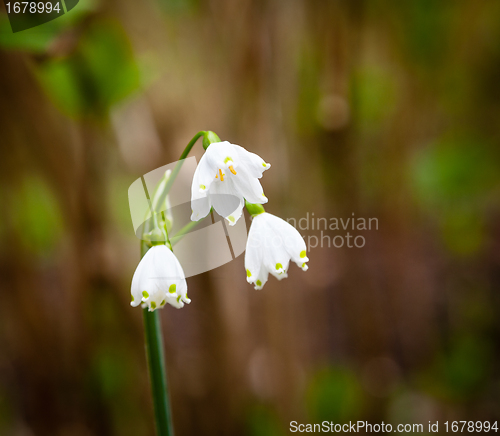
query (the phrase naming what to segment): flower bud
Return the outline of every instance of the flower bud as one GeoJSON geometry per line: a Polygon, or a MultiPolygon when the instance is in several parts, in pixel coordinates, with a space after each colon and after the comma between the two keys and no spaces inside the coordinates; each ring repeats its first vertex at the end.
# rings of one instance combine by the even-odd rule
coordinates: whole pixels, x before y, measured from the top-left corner
{"type": "Polygon", "coordinates": [[[216,134],[212,131],[206,131],[203,137],[203,148],[206,150],[211,143],[221,142],[221,141],[217,134],[216,134]]]}
{"type": "Polygon", "coordinates": [[[163,224],[161,229],[157,227],[145,234],[144,233],[143,239],[147,241],[151,242],[151,245],[163,245],[167,242],[167,237],[166,232],[163,224]]]}
{"type": "Polygon", "coordinates": [[[252,217],[253,217],[260,214],[265,212],[265,211],[264,207],[260,204],[254,204],[250,203],[247,201],[245,201],[245,205],[248,211],[252,217]]]}

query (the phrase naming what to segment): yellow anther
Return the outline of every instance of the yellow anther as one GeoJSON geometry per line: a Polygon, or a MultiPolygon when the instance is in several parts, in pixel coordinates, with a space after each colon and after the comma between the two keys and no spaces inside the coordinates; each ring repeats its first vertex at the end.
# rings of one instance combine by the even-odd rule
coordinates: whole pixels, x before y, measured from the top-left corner
{"type": "Polygon", "coordinates": [[[232,165],[231,165],[228,167],[232,174],[236,175],[237,173],[234,169],[232,165]]]}
{"type": "Polygon", "coordinates": [[[224,177],[221,169],[219,169],[220,179],[222,181],[224,181],[224,177]]]}

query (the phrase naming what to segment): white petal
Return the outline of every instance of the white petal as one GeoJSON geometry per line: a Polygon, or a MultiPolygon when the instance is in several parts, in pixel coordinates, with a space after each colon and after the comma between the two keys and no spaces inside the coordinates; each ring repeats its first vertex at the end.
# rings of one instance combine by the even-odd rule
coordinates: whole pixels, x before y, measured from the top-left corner
{"type": "Polygon", "coordinates": [[[237,150],[239,162],[241,162],[241,165],[245,167],[249,175],[253,177],[261,178],[264,171],[270,168],[272,166],[265,162],[261,157],[254,153],[249,152],[244,148],[237,145],[232,146],[237,150]]]}
{"type": "Polygon", "coordinates": [[[212,183],[214,182],[218,169],[213,166],[210,158],[208,153],[205,153],[200,160],[197,166],[193,177],[192,188],[192,198],[195,198],[195,193],[199,193],[208,192],[212,183]]]}
{"type": "Polygon", "coordinates": [[[255,289],[262,289],[268,279],[268,272],[263,263],[263,257],[266,249],[265,244],[265,226],[261,219],[262,214],[253,218],[248,236],[245,257],[245,266],[247,277],[247,282],[255,284],[255,289]]]}
{"type": "Polygon", "coordinates": [[[267,269],[263,266],[261,258],[262,252],[255,248],[249,248],[247,245],[247,249],[245,253],[245,266],[247,277],[247,282],[255,285],[255,289],[260,289],[264,286],[268,279],[268,273],[267,269]]]}
{"type": "Polygon", "coordinates": [[[208,215],[212,205],[217,213],[227,219],[231,226],[235,224],[241,215],[245,198],[252,203],[264,204],[268,201],[258,180],[270,165],[265,163],[260,157],[247,151],[242,147],[225,142],[212,143],[207,149],[196,169],[192,185],[192,220],[196,221],[208,215]]]}
{"type": "MultiPolygon", "coordinates": [[[[226,141],[216,143],[212,143],[207,149],[205,154],[212,168],[216,171],[220,168],[227,168],[231,163],[229,162],[236,162],[237,160],[238,153],[234,145],[226,141]]],[[[215,171],[214,176],[215,178],[215,171]]]]}
{"type": "Polygon", "coordinates": [[[190,303],[191,301],[187,296],[187,283],[185,279],[185,275],[181,265],[174,253],[173,253],[166,247],[164,247],[168,250],[169,264],[166,272],[171,282],[166,293],[166,302],[177,308],[183,307],[185,303],[190,303]],[[175,285],[175,293],[173,292],[172,285],[175,285]]]}
{"type": "Polygon", "coordinates": [[[152,311],[160,307],[165,299],[165,290],[170,285],[164,280],[151,278],[150,282],[150,286],[146,288],[145,292],[146,292],[142,299],[143,303],[146,304],[150,311],[152,311]]]}
{"type": "Polygon", "coordinates": [[[191,220],[194,221],[198,221],[205,217],[209,214],[211,207],[209,196],[205,194],[205,195],[201,196],[197,198],[192,197],[191,204],[192,211],[191,220]]]}
{"type": "Polygon", "coordinates": [[[152,311],[162,306],[167,302],[177,307],[182,307],[178,300],[180,295],[177,290],[181,290],[182,295],[186,295],[187,289],[187,285],[184,273],[178,260],[169,248],[164,245],[152,246],[141,260],[132,281],[132,295],[134,299],[131,304],[136,306],[142,303],[152,311]]]}
{"type": "Polygon", "coordinates": [[[268,214],[261,214],[265,224],[263,227],[263,234],[265,238],[266,247],[263,253],[263,266],[273,275],[280,280],[287,277],[287,269],[288,271],[290,257],[287,252],[284,246],[283,241],[279,233],[275,232],[269,224],[268,214]]]}
{"type": "Polygon", "coordinates": [[[266,283],[269,272],[280,280],[287,277],[287,272],[289,265],[291,259],[299,265],[303,270],[307,270],[306,262],[309,261],[305,255],[305,242],[295,228],[280,218],[268,213],[262,213],[253,218],[248,237],[245,258],[245,267],[247,271],[247,281],[251,283],[260,284],[256,288],[260,288],[266,283]]]}
{"type": "Polygon", "coordinates": [[[170,280],[183,279],[184,275],[178,260],[172,251],[165,245],[158,245],[151,248],[147,253],[153,251],[151,271],[155,278],[158,278],[170,280]]]}
{"type": "Polygon", "coordinates": [[[150,275],[150,261],[154,253],[150,253],[151,250],[149,250],[145,255],[140,261],[137,267],[132,280],[131,291],[132,300],[131,305],[135,307],[141,304],[142,298],[142,291],[145,290],[148,282],[148,278],[150,275]]]}
{"type": "Polygon", "coordinates": [[[222,182],[218,181],[213,185],[209,196],[210,198],[210,202],[213,206],[216,212],[220,215],[227,218],[230,221],[228,217],[233,215],[234,219],[233,226],[241,215],[242,208],[244,203],[244,200],[242,196],[236,189],[232,179],[228,178],[222,182]]]}
{"type": "Polygon", "coordinates": [[[245,198],[251,203],[255,203],[262,204],[267,203],[268,199],[264,195],[262,187],[258,179],[249,175],[244,168],[240,168],[237,175],[232,176],[231,179],[233,182],[236,190],[245,198]]]}
{"type": "Polygon", "coordinates": [[[216,171],[212,169],[206,156],[204,153],[195,171],[191,189],[191,206],[192,210],[191,221],[197,221],[207,216],[210,211],[211,205],[208,198],[208,194],[211,185],[214,181],[216,171]]]}
{"type": "Polygon", "coordinates": [[[234,226],[242,215],[244,205],[244,201],[242,200],[236,210],[234,211],[229,215],[225,217],[228,222],[230,226],[234,226]]]}
{"type": "Polygon", "coordinates": [[[262,268],[259,272],[259,273],[254,280],[248,282],[254,284],[254,289],[258,290],[262,289],[267,282],[268,280],[268,275],[269,277],[268,271],[264,268],[262,268]]]}
{"type": "Polygon", "coordinates": [[[306,255],[306,245],[304,240],[295,227],[282,219],[271,214],[269,214],[269,224],[274,231],[280,235],[284,243],[284,246],[290,257],[300,268],[307,270],[307,265],[304,264],[309,261],[306,255]]]}
{"type": "Polygon", "coordinates": [[[181,283],[177,289],[177,301],[179,302],[181,301],[188,304],[192,302],[191,301],[188,297],[187,294],[187,285],[185,280],[183,284],[181,283]],[[179,299],[180,296],[180,301],[179,299]]]}

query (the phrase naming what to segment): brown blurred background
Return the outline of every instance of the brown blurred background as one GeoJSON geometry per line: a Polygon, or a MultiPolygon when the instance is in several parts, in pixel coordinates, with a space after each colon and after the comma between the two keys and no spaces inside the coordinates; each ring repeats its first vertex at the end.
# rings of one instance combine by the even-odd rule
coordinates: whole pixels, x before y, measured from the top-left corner
{"type": "MultiPolygon", "coordinates": [[[[144,173],[176,160],[195,132],[207,129],[260,155],[273,166],[261,179],[269,201],[266,210],[282,217],[378,218],[378,230],[350,232],[366,239],[364,248],[311,247],[308,273],[292,266],[287,281],[270,280],[261,292],[246,283],[242,256],[217,270],[188,279],[191,304],[179,311],[169,306],[161,312],[176,435],[289,435],[289,421],[307,422],[365,420],[374,423],[423,423],[459,420],[495,421],[500,411],[500,4],[497,0],[280,0],[258,1],[204,0],[82,1],[71,13],[39,27],[13,35],[3,9],[0,23],[0,436],[154,435],[154,425],[145,357],[141,310],[129,307],[130,281],[140,256],[130,217],[127,194],[128,186],[144,173]]],[[[343,229],[322,232],[330,238],[347,233],[343,229]]],[[[301,233],[322,238],[321,231],[310,229],[301,233]]]]}

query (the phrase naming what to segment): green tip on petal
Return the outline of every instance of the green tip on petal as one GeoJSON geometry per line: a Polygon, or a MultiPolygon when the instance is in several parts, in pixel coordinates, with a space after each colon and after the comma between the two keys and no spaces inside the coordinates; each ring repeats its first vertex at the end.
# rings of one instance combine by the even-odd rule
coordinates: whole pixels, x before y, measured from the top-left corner
{"type": "Polygon", "coordinates": [[[165,302],[167,301],[163,300],[162,301],[160,304],[160,306],[166,305],[165,304],[165,302]]]}
{"type": "Polygon", "coordinates": [[[283,269],[283,267],[281,263],[277,263],[276,266],[276,270],[283,269]]]}
{"type": "Polygon", "coordinates": [[[173,293],[172,294],[176,292],[176,284],[171,284],[173,285],[170,285],[169,289],[169,293],[173,293]]]}
{"type": "Polygon", "coordinates": [[[302,265],[302,267],[303,269],[306,265],[305,261],[302,265]]]}
{"type": "Polygon", "coordinates": [[[250,270],[247,269],[246,271],[247,277],[251,277],[252,274],[251,274],[250,270]]]}
{"type": "Polygon", "coordinates": [[[142,294],[144,298],[149,298],[149,293],[147,291],[143,291],[142,294]]]}
{"type": "Polygon", "coordinates": [[[200,189],[205,190],[206,188],[206,186],[202,184],[200,184],[200,189]]]}
{"type": "Polygon", "coordinates": [[[180,302],[181,297],[180,294],[177,298],[177,302],[180,302]]]}
{"type": "Polygon", "coordinates": [[[257,286],[261,286],[262,284],[263,283],[259,280],[257,280],[256,283],[257,286]]]}
{"type": "Polygon", "coordinates": [[[156,303],[155,302],[151,302],[151,308],[154,309],[156,308],[156,303]]]}
{"type": "Polygon", "coordinates": [[[134,302],[135,300],[133,295],[131,293],[131,302],[134,302]]]}
{"type": "Polygon", "coordinates": [[[266,163],[262,163],[262,166],[265,167],[268,165],[266,163]]]}
{"type": "Polygon", "coordinates": [[[306,256],[306,251],[304,250],[300,252],[300,258],[305,258],[306,256]]]}
{"type": "Polygon", "coordinates": [[[224,160],[224,163],[226,163],[230,161],[233,162],[233,159],[232,158],[228,156],[228,158],[227,156],[224,160]]]}
{"type": "Polygon", "coordinates": [[[230,222],[234,223],[235,222],[235,218],[233,216],[229,216],[228,219],[230,222]]]}

